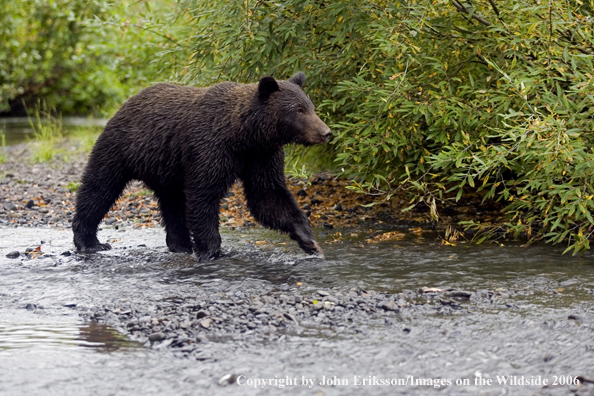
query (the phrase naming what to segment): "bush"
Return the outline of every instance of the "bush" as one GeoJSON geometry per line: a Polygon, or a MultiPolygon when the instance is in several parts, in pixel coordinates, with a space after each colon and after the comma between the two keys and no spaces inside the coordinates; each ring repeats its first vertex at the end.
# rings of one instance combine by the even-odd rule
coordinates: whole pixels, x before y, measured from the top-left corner
{"type": "MultiPolygon", "coordinates": [[[[6,3],[0,8],[0,113],[25,114],[25,106],[32,108],[41,101],[63,113],[95,113],[119,106],[122,101],[150,82],[165,77],[153,60],[157,52],[161,51],[160,43],[165,35],[153,29],[154,24],[142,15],[144,8],[141,4],[127,7],[125,2],[112,2],[105,0],[26,0],[6,3]]],[[[162,13],[170,12],[167,2],[154,0],[153,2],[162,13]]]]}
{"type": "Polygon", "coordinates": [[[524,3],[509,0],[447,1],[331,1],[295,0],[278,3],[258,0],[224,2],[191,0],[180,2],[178,17],[189,21],[186,36],[192,48],[176,55],[190,60],[178,71],[181,81],[205,85],[222,80],[253,81],[266,74],[284,78],[301,69],[308,75],[308,92],[335,128],[334,150],[338,166],[347,175],[356,179],[359,190],[381,192],[388,198],[398,189],[407,188],[426,201],[459,200],[469,191],[481,191],[486,199],[506,201],[510,232],[528,234],[532,240],[544,238],[552,242],[568,240],[576,252],[589,248],[588,240],[594,229],[594,203],[592,137],[594,113],[593,55],[594,51],[593,16],[594,2],[555,0],[524,3]]]}

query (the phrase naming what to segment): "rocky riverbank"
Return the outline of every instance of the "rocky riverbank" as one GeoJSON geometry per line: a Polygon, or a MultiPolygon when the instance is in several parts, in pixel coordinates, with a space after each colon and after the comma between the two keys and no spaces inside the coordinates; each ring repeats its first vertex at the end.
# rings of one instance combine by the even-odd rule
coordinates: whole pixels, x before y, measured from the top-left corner
{"type": "MultiPolygon", "coordinates": [[[[0,165],[0,226],[11,227],[34,227],[45,226],[69,228],[73,214],[76,192],[86,161],[86,154],[73,151],[67,161],[60,159],[44,163],[34,163],[29,160],[31,156],[31,145],[24,144],[8,147],[7,160],[0,165]]],[[[377,197],[358,194],[347,188],[349,181],[326,174],[318,174],[308,183],[292,179],[288,180],[288,184],[303,211],[308,215],[313,227],[324,228],[329,232],[334,228],[356,228],[369,230],[372,237],[377,235],[376,230],[391,225],[401,224],[431,228],[437,225],[430,218],[428,206],[420,204],[408,212],[401,212],[411,201],[404,193],[394,196],[391,200],[368,207],[377,197]]],[[[103,224],[109,226],[151,227],[160,225],[160,215],[157,203],[152,193],[141,182],[132,182],[105,218],[103,224]]],[[[441,219],[437,227],[442,230],[463,220],[473,220],[481,222],[502,222],[500,207],[481,204],[481,198],[477,196],[466,201],[460,206],[438,207],[441,219]]],[[[231,228],[252,227],[257,225],[247,209],[240,183],[236,183],[221,204],[221,226],[231,228]]]]}
{"type": "MultiPolygon", "coordinates": [[[[98,237],[113,244],[110,251],[90,255],[74,253],[70,228],[76,190],[85,162],[84,154],[70,154],[70,160],[36,164],[29,162],[29,145],[10,147],[8,160],[1,165],[0,254],[0,347],[9,350],[0,361],[0,370],[5,374],[4,389],[19,394],[26,390],[79,394],[82,385],[94,390],[87,394],[175,394],[288,394],[359,395],[362,388],[353,382],[355,378],[389,378],[398,386],[364,388],[369,394],[520,395],[592,394],[594,383],[591,343],[593,331],[591,253],[578,257],[561,256],[559,249],[543,246],[521,248],[518,244],[500,245],[442,244],[423,206],[402,215],[400,209],[409,202],[402,197],[367,208],[368,197],[354,194],[343,180],[322,173],[307,186],[291,179],[289,184],[303,210],[308,213],[326,253],[324,259],[303,254],[287,237],[258,228],[249,215],[239,186],[235,186],[220,207],[224,255],[215,261],[199,262],[194,255],[169,253],[154,197],[141,183],[133,183],[105,218],[98,237]],[[18,353],[15,348],[35,344],[35,332],[50,328],[38,342],[60,337],[48,323],[55,318],[65,318],[84,327],[114,328],[136,342],[135,350],[90,355],[85,348],[109,343],[102,336],[88,340],[75,328],[75,338],[47,352],[18,353]],[[476,377],[492,378],[496,376],[541,377],[550,381],[571,375],[572,382],[553,386],[516,386],[476,383],[476,377]],[[244,380],[286,377],[317,379],[311,388],[249,388],[244,380]],[[351,379],[347,387],[327,383],[332,378],[351,379]],[[31,329],[22,342],[22,322],[31,329]],[[86,345],[72,350],[72,344],[86,345]],[[92,365],[100,357],[103,363],[92,365]]],[[[451,208],[443,221],[449,225],[473,215],[475,219],[497,218],[499,212],[482,207],[478,199],[467,206],[451,208]]]]}

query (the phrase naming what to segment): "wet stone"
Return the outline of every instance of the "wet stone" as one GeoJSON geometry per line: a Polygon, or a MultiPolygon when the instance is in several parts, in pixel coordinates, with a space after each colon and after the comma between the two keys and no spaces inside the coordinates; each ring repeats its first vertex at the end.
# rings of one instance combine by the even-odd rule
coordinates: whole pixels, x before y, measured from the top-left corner
{"type": "Polygon", "coordinates": [[[153,333],[148,336],[149,341],[154,342],[158,342],[163,340],[167,337],[166,336],[164,333],[160,332],[155,332],[157,333],[153,333]]]}
{"type": "Polygon", "coordinates": [[[15,259],[13,258],[18,258],[20,256],[20,252],[16,251],[14,251],[9,253],[5,256],[8,258],[15,259]]]}
{"type": "Polygon", "coordinates": [[[200,321],[200,324],[203,328],[208,329],[211,325],[213,321],[209,318],[208,318],[200,321]]]}
{"type": "Polygon", "coordinates": [[[468,291],[456,290],[452,290],[454,291],[449,292],[449,296],[453,298],[464,299],[470,299],[473,293],[468,291]]]}
{"type": "Polygon", "coordinates": [[[381,301],[377,306],[377,307],[385,310],[386,311],[390,311],[397,312],[399,311],[399,307],[395,302],[391,301],[381,301]]]}
{"type": "Polygon", "coordinates": [[[11,202],[5,202],[3,205],[4,209],[7,211],[16,211],[17,209],[16,205],[15,205],[11,202]]]}

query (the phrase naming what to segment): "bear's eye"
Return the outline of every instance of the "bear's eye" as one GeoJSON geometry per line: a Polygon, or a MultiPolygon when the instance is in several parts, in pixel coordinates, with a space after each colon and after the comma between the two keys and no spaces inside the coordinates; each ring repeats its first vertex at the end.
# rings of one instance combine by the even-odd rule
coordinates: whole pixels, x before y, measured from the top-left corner
{"type": "Polygon", "coordinates": [[[297,113],[305,113],[305,110],[303,108],[299,108],[297,111],[299,112],[297,113]]]}

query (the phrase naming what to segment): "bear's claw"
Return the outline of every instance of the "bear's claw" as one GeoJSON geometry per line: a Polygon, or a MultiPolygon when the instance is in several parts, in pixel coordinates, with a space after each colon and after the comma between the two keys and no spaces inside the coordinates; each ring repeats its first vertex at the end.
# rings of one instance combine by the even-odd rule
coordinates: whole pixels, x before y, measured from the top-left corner
{"type": "Polygon", "coordinates": [[[82,248],[77,248],[78,252],[83,253],[94,253],[100,251],[102,251],[111,250],[111,246],[107,243],[103,244],[99,243],[95,244],[95,245],[87,247],[83,246],[82,248]]]}

